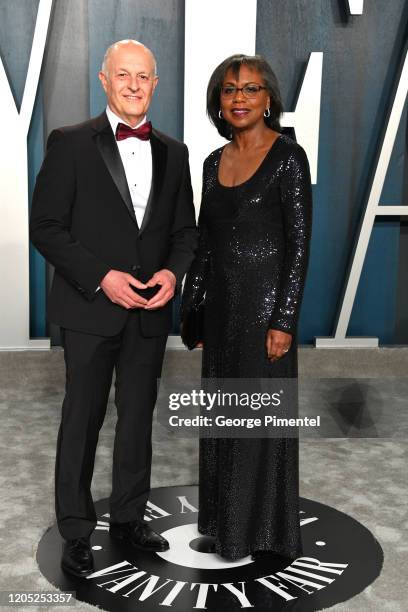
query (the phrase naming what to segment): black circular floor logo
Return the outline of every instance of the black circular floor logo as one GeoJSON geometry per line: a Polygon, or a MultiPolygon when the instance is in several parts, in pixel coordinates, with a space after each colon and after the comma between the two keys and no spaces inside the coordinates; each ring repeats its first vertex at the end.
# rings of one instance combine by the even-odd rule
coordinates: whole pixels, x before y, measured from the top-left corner
{"type": "Polygon", "coordinates": [[[304,498],[300,500],[300,519],[304,554],[292,562],[280,557],[254,562],[250,556],[234,562],[227,562],[214,553],[206,552],[207,539],[197,532],[197,486],[153,488],[145,517],[152,528],[168,539],[171,549],[162,553],[147,553],[134,549],[130,545],[110,539],[109,530],[108,500],[104,499],[95,504],[99,521],[91,539],[96,571],[85,579],[76,579],[61,571],[60,564],[63,542],[55,525],[45,533],[39,544],[37,558],[41,572],[52,584],[64,591],[75,591],[77,599],[94,605],[106,611],[185,612],[196,610],[207,610],[214,612],[248,609],[263,611],[270,610],[310,611],[323,609],[351,598],[373,582],[380,573],[383,561],[383,552],[378,542],[366,528],[351,517],[328,506],[304,498]]]}

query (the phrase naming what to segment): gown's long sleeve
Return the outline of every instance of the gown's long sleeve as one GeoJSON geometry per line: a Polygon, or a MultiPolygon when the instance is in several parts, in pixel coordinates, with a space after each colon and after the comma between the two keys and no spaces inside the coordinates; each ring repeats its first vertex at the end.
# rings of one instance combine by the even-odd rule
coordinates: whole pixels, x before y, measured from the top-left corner
{"type": "Polygon", "coordinates": [[[305,150],[298,144],[290,153],[283,169],[280,185],[281,201],[285,238],[285,257],[284,264],[280,279],[276,304],[271,317],[269,328],[276,329],[295,335],[300,310],[309,258],[312,217],[312,192],[309,165],[305,150]]]}
{"type": "Polygon", "coordinates": [[[206,290],[206,280],[210,258],[210,249],[207,225],[205,219],[205,215],[203,209],[203,198],[206,188],[206,172],[204,163],[203,179],[202,199],[198,223],[199,231],[199,242],[195,257],[186,276],[181,304],[181,321],[185,317],[188,312],[202,301],[206,290]]]}

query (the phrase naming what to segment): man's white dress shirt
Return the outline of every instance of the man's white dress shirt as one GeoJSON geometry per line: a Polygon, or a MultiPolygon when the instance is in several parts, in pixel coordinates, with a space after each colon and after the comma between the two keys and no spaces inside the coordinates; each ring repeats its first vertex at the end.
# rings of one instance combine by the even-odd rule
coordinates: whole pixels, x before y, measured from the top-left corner
{"type": "MultiPolygon", "coordinates": [[[[135,213],[139,228],[141,227],[145,211],[151,188],[152,176],[152,157],[150,140],[143,141],[135,137],[130,137],[117,142],[117,144],[124,168],[135,213]]],[[[106,113],[114,134],[116,134],[116,129],[119,122],[130,125],[119,117],[107,105],[106,113]]],[[[146,122],[146,115],[143,120],[133,129],[140,126],[146,122]]]]}

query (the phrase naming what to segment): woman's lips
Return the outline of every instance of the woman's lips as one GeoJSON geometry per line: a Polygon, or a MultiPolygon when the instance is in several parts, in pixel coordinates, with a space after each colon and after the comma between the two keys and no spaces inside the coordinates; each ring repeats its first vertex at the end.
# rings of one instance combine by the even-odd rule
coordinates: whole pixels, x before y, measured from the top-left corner
{"type": "Polygon", "coordinates": [[[231,112],[234,116],[243,117],[241,116],[246,116],[250,111],[247,109],[232,109],[231,112]]]}

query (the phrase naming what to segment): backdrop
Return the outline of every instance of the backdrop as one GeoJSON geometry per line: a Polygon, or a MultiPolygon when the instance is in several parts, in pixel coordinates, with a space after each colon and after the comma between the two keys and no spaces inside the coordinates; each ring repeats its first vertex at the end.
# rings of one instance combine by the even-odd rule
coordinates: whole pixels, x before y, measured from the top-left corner
{"type": "MultiPolygon", "coordinates": [[[[374,0],[364,3],[363,15],[349,16],[347,0],[257,0],[256,51],[265,55],[277,74],[286,111],[293,111],[307,61],[312,51],[323,51],[323,65],[317,182],[314,186],[314,225],[310,265],[300,324],[300,343],[311,344],[316,336],[331,336],[339,306],[383,131],[392,100],[392,92],[407,40],[408,8],[405,0],[374,0]]],[[[134,37],[152,48],[157,58],[160,81],[151,109],[150,118],[156,127],[179,139],[183,139],[185,9],[184,0],[55,0],[46,49],[28,140],[28,166],[30,197],[42,161],[46,137],[53,128],[81,121],[101,112],[105,106],[105,98],[97,76],[105,49],[116,40],[134,37]]],[[[350,321],[348,336],[377,336],[382,344],[408,344],[408,224],[402,217],[376,217],[350,321]]],[[[21,104],[39,0],[0,0],[0,53],[17,106],[21,104]]],[[[46,299],[51,273],[41,256],[31,247],[30,252],[30,334],[39,337],[51,335],[53,342],[58,342],[57,330],[48,329],[45,319],[46,299]]],[[[381,198],[381,204],[407,204],[407,104],[406,100],[381,198]]],[[[174,334],[179,329],[175,316],[174,334]]],[[[210,39],[208,44],[216,45],[218,41],[210,39]]],[[[228,22],[224,29],[228,37],[228,22]]]]}

